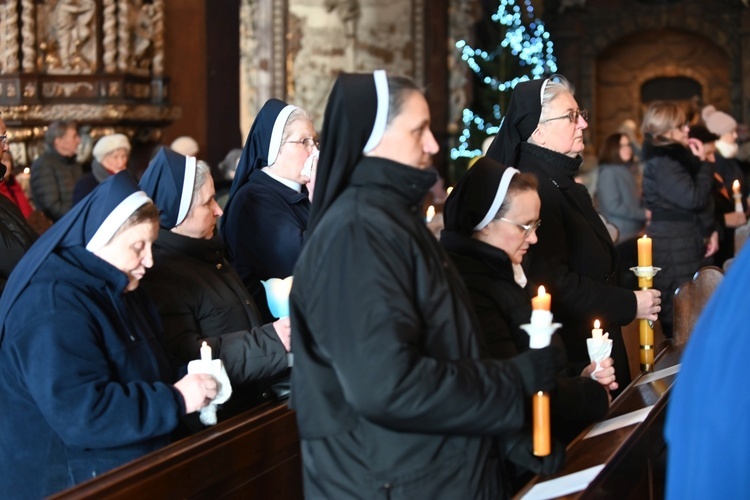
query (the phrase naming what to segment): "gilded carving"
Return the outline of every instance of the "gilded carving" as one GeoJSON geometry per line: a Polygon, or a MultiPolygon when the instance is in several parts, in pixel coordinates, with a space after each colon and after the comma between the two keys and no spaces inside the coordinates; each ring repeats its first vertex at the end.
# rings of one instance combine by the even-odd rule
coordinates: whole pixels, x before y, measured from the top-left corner
{"type": "Polygon", "coordinates": [[[74,74],[91,73],[95,70],[96,58],[96,27],[95,23],[96,5],[95,0],[47,0],[37,12],[39,38],[44,41],[40,45],[43,51],[43,67],[51,74],[74,74]]]}
{"type": "Polygon", "coordinates": [[[23,96],[26,98],[32,98],[36,96],[36,88],[35,84],[31,82],[27,82],[24,86],[23,96]]]}
{"type": "Polygon", "coordinates": [[[85,97],[95,97],[95,89],[94,85],[88,82],[61,82],[51,81],[42,83],[42,95],[47,98],[70,97],[74,96],[85,97]]]}

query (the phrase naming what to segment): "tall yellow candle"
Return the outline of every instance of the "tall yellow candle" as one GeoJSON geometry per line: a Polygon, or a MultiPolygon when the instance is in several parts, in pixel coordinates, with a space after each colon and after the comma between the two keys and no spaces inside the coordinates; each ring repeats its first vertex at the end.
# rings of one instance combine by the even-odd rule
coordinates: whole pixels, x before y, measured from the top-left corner
{"type": "Polygon", "coordinates": [[[538,289],[538,294],[536,297],[532,297],[532,310],[551,310],[551,296],[546,290],[544,286],[540,286],[538,289]]]}
{"type": "Polygon", "coordinates": [[[645,235],[637,240],[638,252],[638,267],[652,267],[652,240],[645,235]]]}
{"type": "Polygon", "coordinates": [[[535,456],[548,456],[551,452],[551,437],[550,414],[550,403],[549,394],[539,391],[532,399],[533,427],[533,452],[535,456]]]}

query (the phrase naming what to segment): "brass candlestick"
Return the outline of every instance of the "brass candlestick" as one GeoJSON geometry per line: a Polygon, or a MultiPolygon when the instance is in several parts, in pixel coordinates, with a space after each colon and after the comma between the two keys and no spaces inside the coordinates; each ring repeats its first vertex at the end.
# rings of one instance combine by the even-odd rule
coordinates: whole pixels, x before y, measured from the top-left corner
{"type": "MultiPolygon", "coordinates": [[[[640,355],[640,367],[643,372],[653,372],[655,355],[654,340],[653,322],[642,318],[639,323],[640,355]]],[[[653,288],[653,279],[656,274],[661,268],[650,266],[639,266],[630,268],[638,278],[638,285],[641,290],[645,290],[653,288]]]]}

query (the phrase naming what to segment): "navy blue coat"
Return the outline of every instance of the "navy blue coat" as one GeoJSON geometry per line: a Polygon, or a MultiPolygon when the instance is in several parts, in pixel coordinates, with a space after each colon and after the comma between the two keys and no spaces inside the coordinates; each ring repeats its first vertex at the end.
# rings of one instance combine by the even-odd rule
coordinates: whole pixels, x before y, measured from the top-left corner
{"type": "Polygon", "coordinates": [[[170,434],[185,411],[183,398],[173,386],[166,355],[157,335],[160,325],[156,309],[142,290],[123,293],[128,280],[125,274],[80,246],[74,246],[49,255],[10,310],[5,322],[5,335],[0,353],[0,399],[5,410],[0,435],[0,498],[39,498],[89,479],[167,444],[170,434]]]}
{"type": "Polygon", "coordinates": [[[269,176],[261,170],[256,170],[251,175],[249,181],[240,188],[236,194],[230,210],[224,216],[225,232],[224,232],[228,258],[254,299],[262,314],[264,322],[271,322],[273,317],[268,309],[266,297],[260,280],[272,278],[285,278],[293,273],[294,266],[301,251],[307,224],[310,203],[305,192],[299,193],[269,176]]]}

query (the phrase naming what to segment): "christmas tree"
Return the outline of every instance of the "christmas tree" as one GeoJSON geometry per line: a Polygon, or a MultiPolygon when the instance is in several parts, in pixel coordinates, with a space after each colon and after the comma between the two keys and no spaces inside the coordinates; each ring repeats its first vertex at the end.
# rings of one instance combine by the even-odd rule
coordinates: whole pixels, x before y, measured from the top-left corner
{"type": "Polygon", "coordinates": [[[488,49],[471,47],[465,40],[457,41],[456,48],[473,73],[473,106],[463,110],[462,121],[456,147],[451,149],[451,158],[458,170],[464,170],[471,159],[482,154],[481,145],[486,138],[497,133],[510,97],[510,91],[520,82],[543,77],[557,72],[556,59],[553,52],[553,44],[543,22],[535,16],[531,0],[500,0],[497,4],[497,10],[491,15],[490,21],[477,37],[488,49]]]}

